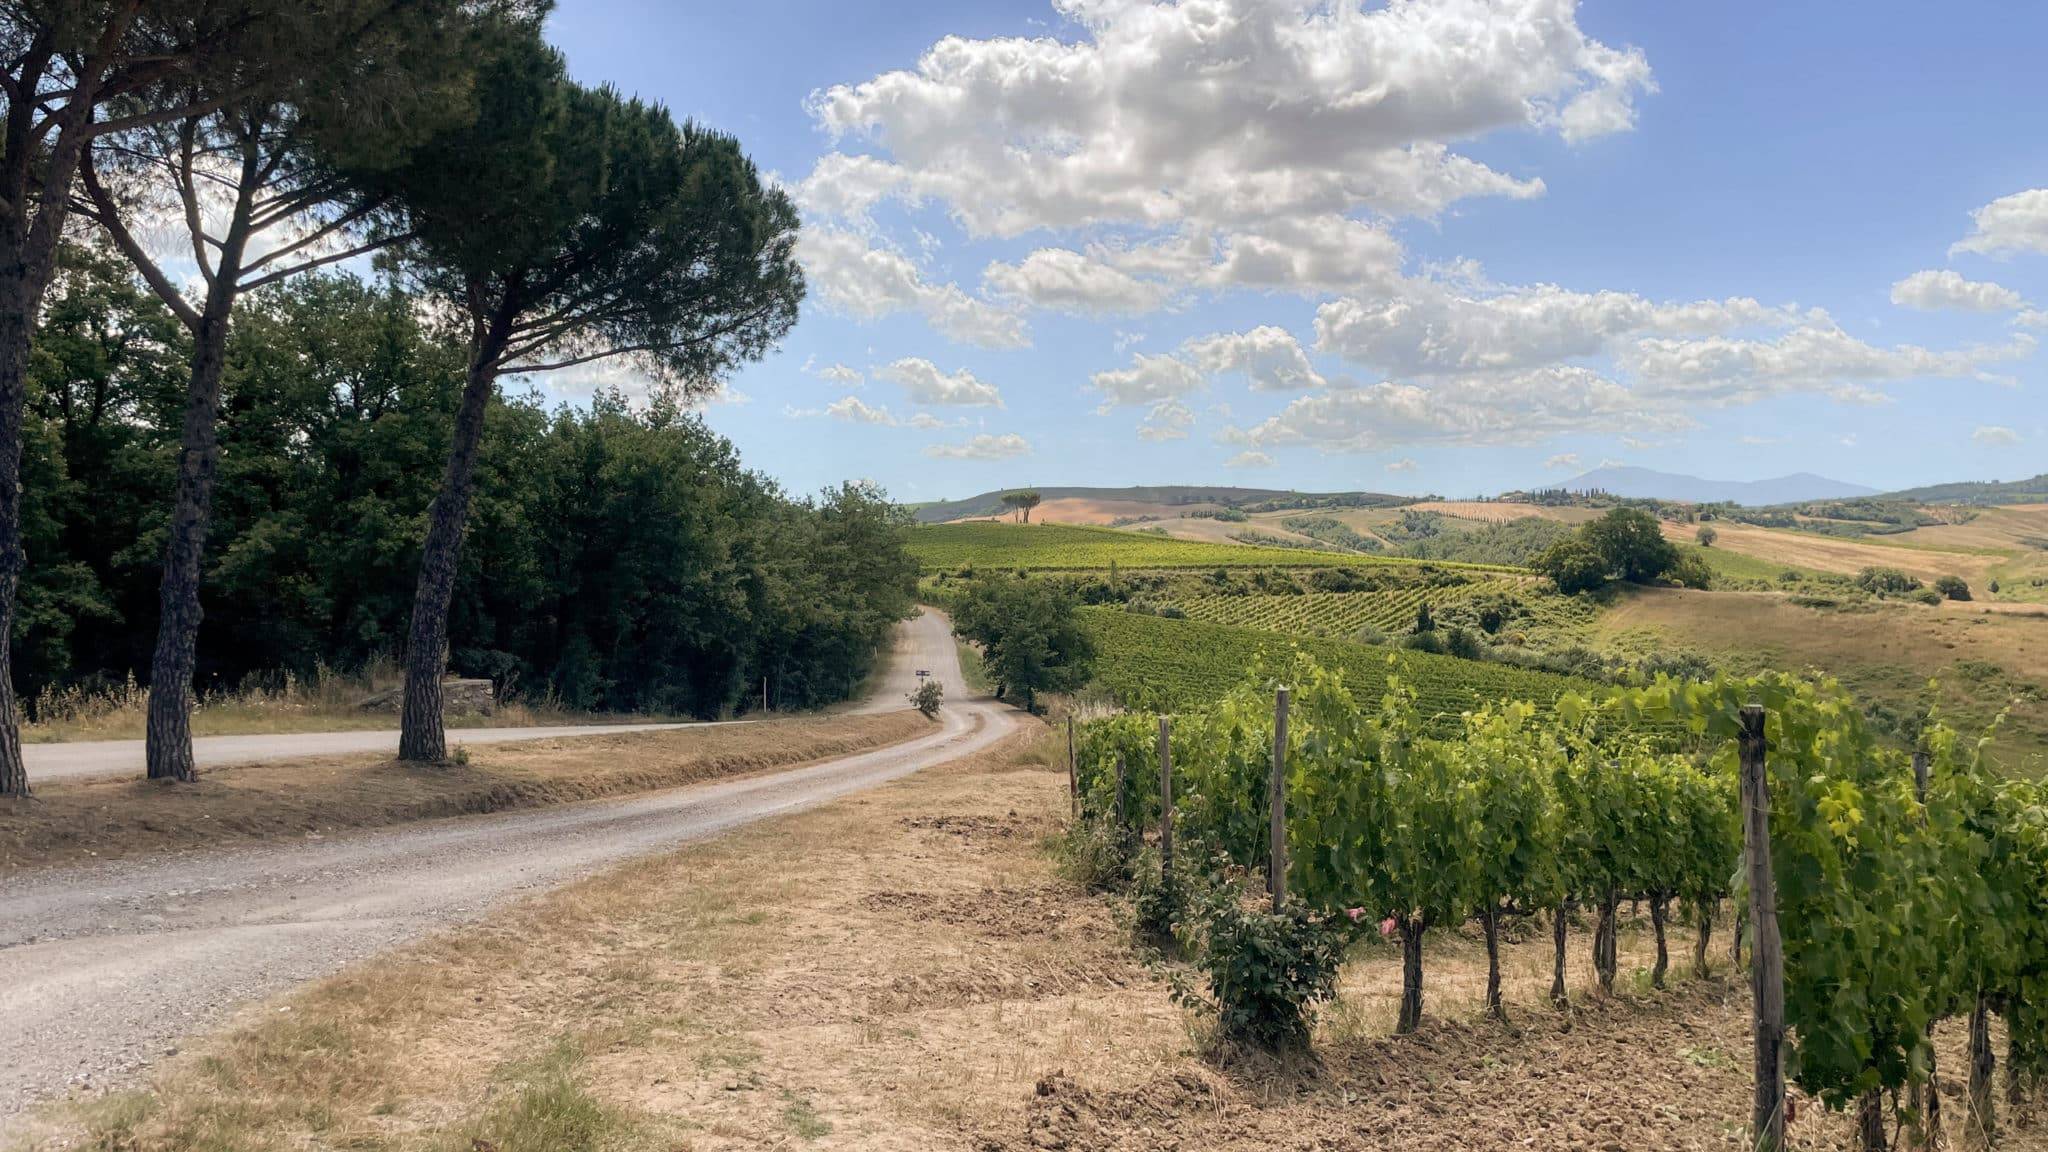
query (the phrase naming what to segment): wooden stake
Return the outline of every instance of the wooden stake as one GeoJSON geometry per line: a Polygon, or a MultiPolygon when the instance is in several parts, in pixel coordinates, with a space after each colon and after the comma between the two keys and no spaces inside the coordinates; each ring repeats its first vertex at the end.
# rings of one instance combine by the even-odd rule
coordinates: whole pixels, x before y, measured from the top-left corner
{"type": "Polygon", "coordinates": [[[1287,851],[1285,829],[1285,781],[1290,689],[1283,687],[1276,691],[1274,717],[1274,741],[1270,769],[1269,796],[1270,829],[1269,890],[1272,906],[1276,911],[1285,903],[1286,895],[1287,851]]]}
{"type": "Polygon", "coordinates": [[[1079,816],[1080,808],[1077,767],[1075,750],[1073,718],[1069,716],[1066,721],[1066,739],[1069,776],[1070,804],[1075,815],[1079,816]]]}
{"type": "Polygon", "coordinates": [[[1752,1147],[1759,1152],[1782,1152],[1785,1146],[1785,1087],[1783,1067],[1784,1017],[1783,955],[1775,902],[1775,887],[1770,842],[1765,713],[1760,706],[1746,706],[1741,710],[1740,761],[1740,786],[1749,891],[1755,1052],[1754,1057],[1755,1090],[1752,1123],[1752,1147]]]}
{"type": "Polygon", "coordinates": [[[1119,845],[1127,849],[1129,845],[1129,828],[1127,818],[1128,774],[1126,757],[1120,753],[1117,758],[1117,775],[1116,784],[1115,815],[1119,845]]]}
{"type": "Polygon", "coordinates": [[[1170,741],[1170,719],[1162,715],[1159,720],[1158,747],[1161,812],[1159,830],[1159,842],[1163,877],[1171,875],[1173,861],[1173,798],[1170,741]]]}

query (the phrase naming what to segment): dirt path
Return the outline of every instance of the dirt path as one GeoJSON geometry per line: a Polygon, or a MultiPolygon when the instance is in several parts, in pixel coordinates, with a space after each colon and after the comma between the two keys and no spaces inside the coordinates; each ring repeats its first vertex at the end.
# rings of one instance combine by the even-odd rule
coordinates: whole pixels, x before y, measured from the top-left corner
{"type": "MultiPolygon", "coordinates": [[[[158,858],[33,873],[12,880],[0,911],[0,1066],[9,1072],[0,1096],[0,1119],[71,1085],[103,1086],[126,1078],[240,1006],[439,928],[475,917],[515,894],[558,884],[606,865],[831,799],[971,754],[1013,731],[1015,714],[988,701],[955,701],[932,735],[891,747],[791,770],[634,798],[494,817],[455,820],[305,844],[158,858]]],[[[928,615],[906,626],[903,648],[951,686],[962,682],[944,619],[928,615]]]]}

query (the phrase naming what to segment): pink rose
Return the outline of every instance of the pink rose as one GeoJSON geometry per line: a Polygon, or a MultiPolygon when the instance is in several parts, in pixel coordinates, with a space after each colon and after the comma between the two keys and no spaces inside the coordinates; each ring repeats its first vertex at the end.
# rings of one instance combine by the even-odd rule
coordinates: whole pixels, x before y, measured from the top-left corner
{"type": "Polygon", "coordinates": [[[1351,921],[1355,923],[1362,921],[1366,914],[1364,909],[1359,907],[1354,907],[1346,910],[1346,914],[1351,921]]]}
{"type": "Polygon", "coordinates": [[[1396,934],[1398,923],[1395,917],[1389,916],[1381,921],[1379,927],[1383,939],[1391,939],[1396,934]]]}

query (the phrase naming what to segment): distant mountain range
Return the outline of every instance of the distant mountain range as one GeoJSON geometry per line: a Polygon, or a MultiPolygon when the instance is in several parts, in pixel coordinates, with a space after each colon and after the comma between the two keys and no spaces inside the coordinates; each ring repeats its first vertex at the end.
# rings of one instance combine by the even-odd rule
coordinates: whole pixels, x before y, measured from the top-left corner
{"type": "Polygon", "coordinates": [[[1617,466],[1596,469],[1559,484],[1545,484],[1543,488],[1561,488],[1573,492],[1600,491],[1619,497],[1693,503],[1731,502],[1751,507],[1876,495],[1877,489],[1805,473],[1754,481],[1718,481],[1636,467],[1617,466]]]}

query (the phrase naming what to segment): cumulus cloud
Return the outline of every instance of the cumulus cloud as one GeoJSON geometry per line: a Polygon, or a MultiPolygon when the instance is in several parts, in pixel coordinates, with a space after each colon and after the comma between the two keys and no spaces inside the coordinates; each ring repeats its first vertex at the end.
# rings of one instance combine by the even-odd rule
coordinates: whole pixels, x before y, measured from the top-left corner
{"type": "Polygon", "coordinates": [[[821,366],[817,364],[815,357],[807,359],[803,369],[806,373],[824,381],[845,387],[856,388],[863,387],[865,380],[863,373],[843,363],[836,362],[821,366]]]}
{"type": "Polygon", "coordinates": [[[1551,456],[1544,461],[1544,468],[1558,470],[1575,470],[1582,467],[1581,458],[1577,453],[1562,453],[1551,456]]]}
{"type": "Polygon", "coordinates": [[[1247,469],[1271,467],[1275,462],[1273,457],[1266,452],[1255,450],[1247,450],[1231,457],[1225,461],[1225,467],[1233,469],[1247,469]]]}
{"type": "Polygon", "coordinates": [[[1190,394],[1206,387],[1208,382],[1201,370],[1174,355],[1137,353],[1130,368],[1097,372],[1091,376],[1091,386],[1104,395],[1103,408],[1126,405],[1149,404],[1190,394]]]}
{"type": "Polygon", "coordinates": [[[1989,447],[2008,447],[2018,445],[2022,439],[2019,433],[2010,427],[1986,425],[1977,427],[1972,434],[1972,440],[1981,445],[1989,447]]]}
{"type": "Polygon", "coordinates": [[[2003,197],[1972,212],[1973,226],[1971,234],[1950,247],[1951,254],[1967,252],[1996,255],[2018,252],[2048,253],[2048,189],[2031,189],[2003,197]]]}
{"type": "Polygon", "coordinates": [[[2021,308],[2025,302],[2017,292],[1994,283],[1968,280],[1952,270],[1921,270],[1895,283],[1891,288],[1890,299],[1893,304],[1923,311],[1953,310],[1983,312],[2006,312],[2021,308]]]}
{"type": "Polygon", "coordinates": [[[2031,356],[2037,342],[2027,334],[2016,334],[2007,344],[1938,351],[1914,345],[1876,346],[1854,337],[1824,318],[1816,318],[1772,339],[1742,339],[1719,336],[1694,340],[1653,338],[1637,342],[1623,352],[1618,361],[1638,379],[1638,387],[1671,399],[1727,404],[1751,402],[1777,393],[1812,392],[1832,395],[1839,399],[1867,401],[1873,396],[1869,384],[1920,379],[1981,377],[1991,364],[2031,356]]]}
{"type": "Polygon", "coordinates": [[[935,458],[991,461],[1015,458],[1028,454],[1031,449],[1024,437],[1014,433],[976,435],[963,443],[930,445],[924,451],[925,455],[935,458]]]}
{"type": "Polygon", "coordinates": [[[1015,312],[969,295],[956,285],[929,283],[913,261],[895,250],[874,245],[865,237],[850,230],[814,225],[802,230],[797,251],[808,281],[828,308],[868,321],[905,311],[919,312],[933,328],[955,341],[990,348],[1013,348],[1029,346],[1024,319],[1015,312]]]}
{"type": "Polygon", "coordinates": [[[1768,308],[1751,298],[1659,304],[1630,293],[1607,291],[1587,293],[1541,284],[1480,295],[1431,278],[1406,279],[1398,292],[1370,298],[1344,298],[1321,305],[1316,316],[1317,348],[1398,376],[1522,370],[1561,360],[1599,355],[1618,339],[1642,333],[1707,333],[1791,319],[1789,310],[1768,308]]]}
{"type": "Polygon", "coordinates": [[[810,111],[829,132],[870,142],[889,159],[862,165],[835,163],[834,179],[857,168],[859,198],[886,193],[942,200],[974,234],[1008,235],[1112,221],[1154,226],[1188,220],[1237,221],[1309,211],[1432,213],[1467,195],[1535,195],[1541,184],[1504,175],[1451,150],[1450,143],[1502,129],[1549,130],[1576,141],[1630,127],[1635,97],[1650,89],[1650,70],[1638,51],[1607,47],[1579,30],[1573,0],[1421,0],[1383,7],[1356,0],[1225,0],[1172,4],[1122,0],[1055,0],[1084,33],[1073,40],[946,37],[908,69],[813,94],[810,111]]]}
{"type": "Polygon", "coordinates": [[[1420,470],[1417,462],[1409,458],[1402,458],[1384,464],[1384,470],[1390,474],[1410,474],[1420,470]]]}
{"type": "Polygon", "coordinates": [[[991,263],[984,272],[983,283],[991,293],[1024,301],[1033,306],[1072,313],[1098,315],[1140,313],[1154,310],[1163,303],[1170,289],[1159,283],[1141,280],[1090,256],[1069,249],[1045,248],[1034,251],[1018,264],[991,263]]]}
{"type": "Polygon", "coordinates": [[[1196,418],[1192,410],[1177,400],[1167,399],[1154,404],[1145,419],[1138,427],[1138,436],[1144,440],[1156,442],[1185,439],[1196,418]]]}
{"type": "Polygon", "coordinates": [[[950,373],[943,372],[928,359],[911,357],[897,360],[877,373],[879,377],[900,385],[915,403],[936,406],[970,406],[1003,407],[999,389],[980,380],[965,369],[950,373]]]}
{"type": "Polygon", "coordinates": [[[785,415],[795,418],[824,416],[849,422],[884,427],[932,430],[965,425],[964,420],[947,423],[928,413],[918,412],[907,418],[900,417],[883,405],[869,405],[857,397],[849,395],[820,409],[785,408],[785,415]]]}

